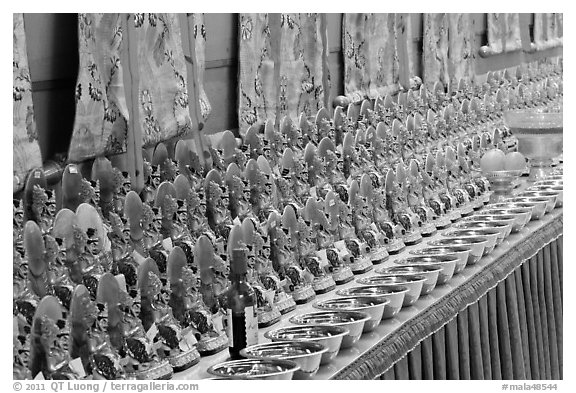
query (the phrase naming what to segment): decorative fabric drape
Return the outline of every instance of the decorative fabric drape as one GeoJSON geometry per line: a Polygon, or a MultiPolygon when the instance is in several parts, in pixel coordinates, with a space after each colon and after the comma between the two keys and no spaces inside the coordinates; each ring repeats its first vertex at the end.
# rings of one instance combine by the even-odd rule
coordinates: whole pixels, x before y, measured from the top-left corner
{"type": "Polygon", "coordinates": [[[38,134],[35,121],[32,98],[31,81],[29,72],[24,25],[23,14],[14,13],[13,16],[13,175],[18,177],[20,183],[23,184],[26,176],[30,170],[42,166],[42,160],[40,148],[38,142],[38,134]]]}
{"type": "Polygon", "coordinates": [[[269,15],[264,13],[258,14],[240,14],[239,75],[239,124],[240,132],[244,133],[250,125],[274,118],[277,104],[277,98],[275,93],[274,72],[274,61],[271,50],[272,33],[268,23],[269,15]]]}
{"type": "Polygon", "coordinates": [[[280,25],[281,32],[280,49],[280,73],[278,109],[281,117],[288,115],[293,119],[297,119],[303,113],[310,117],[316,114],[320,108],[324,107],[324,95],[330,93],[324,90],[324,75],[327,71],[324,46],[326,27],[322,20],[325,16],[321,14],[310,14],[298,13],[296,14],[282,14],[280,25]]]}
{"type": "Polygon", "coordinates": [[[346,14],[343,17],[342,40],[344,60],[344,81],[345,95],[357,103],[367,97],[375,99],[378,95],[383,96],[389,93],[394,93],[398,90],[399,72],[399,63],[396,39],[397,34],[395,14],[390,13],[378,14],[346,14]]]}
{"type": "Polygon", "coordinates": [[[448,28],[449,30],[449,20],[447,14],[441,13],[432,14],[426,13],[423,16],[424,23],[423,28],[423,81],[431,87],[435,82],[440,81],[445,87],[450,80],[448,55],[449,47],[448,28]]]}
{"type": "MultiPolygon", "coordinates": [[[[127,149],[129,110],[126,97],[126,80],[137,81],[137,86],[132,86],[138,93],[133,105],[141,131],[144,147],[153,146],[158,143],[188,132],[197,125],[192,124],[189,111],[188,80],[182,38],[182,34],[187,34],[187,29],[181,28],[178,14],[135,14],[129,29],[134,36],[128,44],[127,31],[123,31],[123,20],[127,14],[79,14],[79,70],[76,93],[76,116],[69,151],[69,161],[80,161],[106,154],[125,153],[127,149]],[[134,61],[127,61],[131,56],[122,56],[125,51],[131,52],[134,61]]],[[[199,80],[192,87],[198,90],[198,98],[201,115],[205,121],[211,110],[203,85],[204,59],[206,31],[201,14],[193,14],[194,28],[195,58],[193,62],[199,80]]]]}
{"type": "Polygon", "coordinates": [[[450,81],[450,86],[457,86],[458,81],[463,78],[470,80],[475,75],[474,66],[475,55],[473,48],[474,31],[472,25],[472,16],[468,13],[450,13],[446,14],[424,14],[423,48],[424,66],[424,82],[430,86],[439,81],[446,86],[450,81]]]}
{"type": "Polygon", "coordinates": [[[137,47],[128,49],[137,51],[137,65],[131,65],[131,73],[135,68],[138,75],[138,111],[144,147],[153,146],[162,141],[188,133],[191,129],[191,122],[188,105],[187,79],[185,62],[181,37],[180,23],[176,14],[136,14],[134,21],[137,47]]]}
{"type": "Polygon", "coordinates": [[[534,42],[538,50],[544,49],[560,45],[562,45],[562,30],[563,14],[559,13],[534,13],[534,42]]]}
{"type": "Polygon", "coordinates": [[[514,51],[520,49],[522,46],[520,28],[520,21],[518,13],[488,13],[487,16],[488,28],[487,32],[488,40],[488,45],[493,53],[495,54],[514,51]]]}
{"type": "Polygon", "coordinates": [[[121,61],[121,53],[123,42],[123,36],[121,14],[78,14],[79,56],[79,70],[76,89],[76,113],[73,132],[69,149],[69,160],[76,162],[104,154],[114,154],[126,152],[128,111],[126,101],[123,75],[126,70],[121,61]]]}
{"type": "Polygon", "coordinates": [[[472,15],[469,13],[448,13],[448,20],[449,25],[448,34],[449,42],[448,61],[448,70],[451,82],[457,82],[461,79],[472,80],[475,74],[474,66],[475,56],[475,51],[473,47],[474,37],[474,31],[472,23],[472,15]]]}
{"type": "Polygon", "coordinates": [[[302,111],[311,116],[325,104],[325,92],[329,90],[329,83],[327,63],[327,42],[325,16],[321,14],[265,14],[240,14],[239,83],[239,132],[244,133],[249,126],[258,122],[262,123],[270,119],[275,120],[286,114],[296,120],[302,111]]]}

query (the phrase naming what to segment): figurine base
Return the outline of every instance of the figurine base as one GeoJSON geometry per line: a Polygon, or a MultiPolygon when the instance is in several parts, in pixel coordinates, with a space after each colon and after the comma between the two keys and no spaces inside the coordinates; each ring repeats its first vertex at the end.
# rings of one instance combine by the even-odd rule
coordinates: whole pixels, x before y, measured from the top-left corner
{"type": "Polygon", "coordinates": [[[358,260],[358,261],[351,264],[350,267],[354,275],[364,274],[365,273],[373,269],[373,265],[369,259],[365,258],[362,258],[358,260]]]}
{"type": "Polygon", "coordinates": [[[144,370],[139,370],[135,372],[131,373],[127,375],[129,379],[144,380],[168,380],[172,378],[173,374],[173,368],[167,360],[162,360],[164,361],[152,362],[151,367],[144,370]]]}
{"type": "Polygon", "coordinates": [[[228,347],[228,337],[224,334],[206,340],[202,340],[198,342],[197,347],[198,345],[198,350],[201,356],[209,356],[220,352],[228,347]]]}
{"type": "Polygon", "coordinates": [[[336,285],[335,281],[334,280],[331,276],[326,276],[322,277],[316,277],[313,282],[312,285],[314,290],[317,295],[327,293],[335,289],[336,285]]]}
{"type": "Polygon", "coordinates": [[[410,232],[405,235],[403,239],[404,243],[404,244],[408,246],[417,244],[422,241],[422,237],[420,233],[418,232],[410,232]]]}
{"type": "Polygon", "coordinates": [[[388,259],[389,255],[386,249],[382,248],[369,254],[369,256],[370,260],[373,265],[377,265],[382,263],[386,261],[388,259]]]}
{"type": "Polygon", "coordinates": [[[461,217],[467,217],[471,215],[474,211],[474,210],[471,204],[466,204],[458,209],[459,213],[460,213],[461,217]]]}
{"type": "Polygon", "coordinates": [[[351,270],[349,266],[344,266],[346,267],[337,268],[337,270],[331,274],[336,284],[339,285],[345,284],[353,280],[354,279],[354,275],[351,270]]]}
{"type": "Polygon", "coordinates": [[[434,223],[434,224],[439,231],[448,227],[452,224],[451,220],[444,216],[445,217],[439,217],[434,223]]]}
{"type": "Polygon", "coordinates": [[[302,287],[296,288],[292,294],[293,298],[297,305],[301,304],[305,304],[309,302],[315,298],[316,294],[313,289],[311,285],[307,285],[302,287]]]}
{"type": "Polygon", "coordinates": [[[429,223],[424,225],[420,228],[420,232],[423,237],[428,237],[434,235],[437,231],[437,230],[436,226],[431,223],[429,223]]]}
{"type": "Polygon", "coordinates": [[[296,308],[296,303],[292,297],[291,295],[285,294],[286,297],[280,300],[273,304],[278,308],[278,309],[282,315],[292,311],[296,308]]]}
{"type": "Polygon", "coordinates": [[[472,206],[475,211],[479,210],[480,209],[484,206],[484,203],[479,196],[477,200],[476,198],[473,202],[472,200],[472,206]]]}
{"type": "Polygon", "coordinates": [[[271,310],[259,308],[258,311],[258,328],[263,328],[268,327],[280,321],[281,317],[280,311],[277,307],[273,306],[271,310]]]}
{"type": "Polygon", "coordinates": [[[177,355],[168,357],[167,359],[172,367],[174,372],[178,372],[186,370],[199,363],[200,359],[200,354],[195,346],[194,348],[188,351],[181,353],[177,355]]]}
{"type": "Polygon", "coordinates": [[[396,254],[403,250],[406,246],[402,240],[398,239],[394,239],[389,242],[387,246],[387,250],[389,254],[396,254]]]}

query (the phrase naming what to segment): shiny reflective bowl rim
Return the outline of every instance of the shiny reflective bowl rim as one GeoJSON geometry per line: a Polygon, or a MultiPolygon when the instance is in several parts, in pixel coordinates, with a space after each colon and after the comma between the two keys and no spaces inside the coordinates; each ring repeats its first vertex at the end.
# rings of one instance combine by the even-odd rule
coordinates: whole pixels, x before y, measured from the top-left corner
{"type": "Polygon", "coordinates": [[[281,327],[265,332],[264,335],[267,338],[271,340],[290,341],[298,341],[296,340],[308,341],[328,339],[335,337],[344,336],[349,334],[349,330],[341,326],[336,325],[324,324],[319,324],[315,325],[309,324],[297,324],[299,325],[281,327]],[[276,333],[284,332],[284,334],[289,334],[290,331],[293,330],[297,331],[307,329],[305,328],[316,330],[322,332],[332,329],[338,331],[333,333],[329,336],[328,335],[316,336],[306,336],[301,338],[293,339],[284,339],[273,334],[276,333]]]}
{"type": "Polygon", "coordinates": [[[397,274],[402,275],[407,275],[432,274],[438,272],[442,272],[443,268],[438,266],[439,264],[434,263],[429,265],[425,264],[398,264],[395,266],[391,266],[379,268],[374,271],[380,276],[393,276],[397,274]],[[387,272],[386,270],[392,269],[396,269],[407,268],[405,267],[414,268],[422,271],[420,272],[387,272]]]}
{"type": "Polygon", "coordinates": [[[380,306],[385,306],[390,303],[389,299],[375,299],[375,297],[365,296],[340,296],[342,297],[333,298],[322,300],[315,301],[312,305],[314,308],[324,310],[362,310],[380,306]],[[350,306],[350,308],[334,308],[323,306],[323,304],[330,303],[336,303],[340,301],[347,300],[352,300],[352,299],[356,300],[361,299],[364,301],[370,300],[380,302],[376,304],[369,304],[357,306],[350,306]]]}
{"type": "Polygon", "coordinates": [[[367,280],[371,280],[375,279],[376,280],[388,278],[397,278],[407,280],[407,282],[401,283],[393,283],[395,282],[378,284],[372,283],[366,285],[372,286],[399,285],[422,282],[426,281],[428,278],[420,276],[409,277],[405,275],[395,275],[385,276],[380,274],[375,276],[359,278],[356,282],[363,283],[367,280]]]}
{"type": "Polygon", "coordinates": [[[379,288],[378,290],[390,291],[386,293],[380,293],[357,295],[360,296],[373,296],[375,297],[406,293],[406,292],[410,291],[410,288],[406,287],[401,284],[397,284],[401,289],[394,288],[390,288],[390,286],[374,285],[368,285],[337,289],[336,294],[342,296],[356,296],[353,294],[342,294],[343,291],[348,291],[354,289],[358,290],[362,289],[373,288],[379,288]]]}
{"type": "Polygon", "coordinates": [[[264,343],[260,343],[243,348],[240,352],[242,356],[255,359],[265,359],[269,358],[276,359],[296,359],[308,357],[314,355],[319,355],[328,351],[328,347],[316,342],[310,341],[302,341],[295,340],[291,341],[273,341],[264,343]],[[249,351],[261,347],[288,346],[286,345],[299,346],[305,349],[310,349],[305,346],[312,347],[314,352],[294,355],[279,356],[261,355],[250,354],[249,351]]]}
{"type": "MultiPolygon", "coordinates": [[[[372,318],[367,314],[360,311],[353,311],[345,310],[339,309],[341,310],[323,310],[316,312],[310,312],[290,317],[289,320],[291,323],[305,325],[313,324],[315,323],[303,322],[297,322],[297,318],[312,317],[316,315],[320,315],[324,313],[328,313],[346,315],[356,314],[359,318],[352,321],[337,321],[333,324],[342,325],[363,322],[370,320],[372,318]]],[[[319,323],[322,324],[331,324],[327,322],[325,323],[319,323]]]]}
{"type": "Polygon", "coordinates": [[[209,374],[220,377],[228,377],[238,379],[242,378],[255,379],[270,377],[292,373],[299,370],[300,366],[293,361],[275,358],[267,358],[265,359],[246,359],[226,361],[211,366],[206,370],[209,374]],[[270,372],[272,373],[249,375],[251,374],[220,374],[215,371],[218,368],[231,367],[235,365],[245,364],[243,363],[250,364],[264,364],[268,363],[268,366],[273,367],[282,366],[291,368],[280,371],[270,372]]]}
{"type": "Polygon", "coordinates": [[[427,244],[434,246],[438,245],[442,246],[445,244],[440,244],[445,241],[457,239],[461,241],[465,241],[469,242],[464,244],[477,245],[484,243],[488,243],[489,239],[483,236],[471,235],[465,236],[467,235],[463,235],[459,236],[441,238],[434,240],[427,244]]]}

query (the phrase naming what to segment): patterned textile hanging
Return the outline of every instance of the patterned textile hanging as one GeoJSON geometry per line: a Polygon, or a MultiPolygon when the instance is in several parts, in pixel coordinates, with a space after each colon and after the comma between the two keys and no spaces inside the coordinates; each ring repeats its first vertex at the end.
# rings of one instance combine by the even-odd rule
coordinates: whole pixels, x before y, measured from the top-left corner
{"type": "Polygon", "coordinates": [[[104,154],[116,154],[126,152],[128,110],[126,104],[125,89],[123,79],[124,70],[120,59],[123,42],[123,36],[121,14],[78,14],[79,56],[79,70],[76,89],[76,113],[73,132],[69,149],[69,160],[76,162],[104,154]]]}
{"type": "Polygon", "coordinates": [[[534,43],[537,50],[541,50],[557,46],[562,45],[562,25],[563,13],[534,13],[534,43]]]}
{"type": "Polygon", "coordinates": [[[488,13],[487,16],[488,28],[487,32],[488,40],[488,46],[491,54],[495,54],[514,51],[520,49],[522,46],[520,28],[520,19],[518,13],[488,13]]]}
{"type": "Polygon", "coordinates": [[[342,31],[344,62],[344,82],[345,94],[355,102],[362,101],[365,97],[373,98],[396,92],[399,87],[399,62],[396,44],[396,27],[395,14],[344,14],[342,31]]]}
{"type": "MultiPolygon", "coordinates": [[[[160,142],[188,133],[191,129],[191,121],[188,106],[188,99],[186,69],[181,37],[181,32],[177,14],[136,14],[134,19],[136,48],[129,48],[137,51],[138,95],[138,115],[142,132],[143,146],[148,147],[153,146],[160,142]]],[[[135,72],[133,67],[130,72],[135,72]]]]}
{"type": "Polygon", "coordinates": [[[239,128],[241,133],[245,132],[249,126],[259,121],[264,122],[269,119],[274,119],[277,105],[277,97],[275,93],[274,72],[274,63],[271,46],[272,34],[269,25],[269,14],[240,14],[239,73],[239,128]]]}
{"type": "Polygon", "coordinates": [[[474,37],[474,33],[471,14],[467,13],[450,13],[448,16],[449,30],[448,28],[449,47],[448,56],[449,62],[448,67],[450,79],[456,87],[460,79],[472,80],[475,74],[474,65],[476,55],[473,47],[474,37]]]}
{"type": "Polygon", "coordinates": [[[17,179],[19,185],[22,185],[29,171],[37,167],[42,166],[42,160],[40,148],[38,142],[38,134],[34,117],[30,74],[29,73],[24,26],[23,14],[14,13],[13,16],[13,174],[17,179]]]}
{"type": "Polygon", "coordinates": [[[329,82],[327,62],[327,40],[325,14],[240,14],[239,85],[239,128],[242,135],[251,124],[263,123],[267,120],[276,120],[287,114],[295,121],[302,112],[311,116],[325,105],[325,94],[329,89],[329,82]]]}
{"type": "MultiPolygon", "coordinates": [[[[135,14],[129,29],[134,36],[129,45],[122,27],[126,14],[79,14],[79,72],[76,93],[76,114],[74,128],[69,150],[69,160],[77,162],[105,154],[125,153],[127,149],[129,110],[127,106],[125,80],[128,75],[137,82],[137,99],[134,104],[139,121],[144,147],[153,146],[158,143],[189,132],[197,124],[192,124],[188,110],[189,103],[186,67],[181,36],[184,32],[181,28],[178,14],[135,14]],[[122,51],[133,51],[135,62],[125,63],[122,51]]],[[[203,87],[204,58],[206,34],[202,15],[194,14],[195,58],[194,62],[199,77],[194,86],[198,91],[198,104],[204,121],[209,116],[211,108],[203,87]]]]}
{"type": "Polygon", "coordinates": [[[323,76],[326,64],[323,60],[323,35],[321,19],[325,15],[317,14],[281,14],[280,60],[279,103],[278,109],[281,117],[288,115],[294,120],[298,119],[300,114],[304,113],[308,116],[314,116],[318,110],[324,106],[324,95],[323,76]]]}
{"type": "Polygon", "coordinates": [[[449,40],[448,36],[449,22],[447,14],[441,13],[429,14],[427,13],[423,15],[424,22],[423,31],[423,82],[430,87],[436,82],[441,82],[445,87],[450,82],[448,53],[449,51],[449,40]]]}

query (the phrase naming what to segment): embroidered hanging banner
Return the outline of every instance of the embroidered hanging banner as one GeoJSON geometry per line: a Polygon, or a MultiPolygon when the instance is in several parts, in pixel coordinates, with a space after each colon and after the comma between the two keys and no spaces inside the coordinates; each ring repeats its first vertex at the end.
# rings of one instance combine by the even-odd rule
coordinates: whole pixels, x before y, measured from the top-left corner
{"type": "MultiPolygon", "coordinates": [[[[79,14],[78,21],[79,45],[79,70],[76,92],[76,116],[69,151],[69,160],[76,162],[102,155],[125,153],[127,149],[127,139],[129,115],[124,79],[126,72],[138,81],[138,99],[133,103],[138,114],[144,147],[148,147],[177,136],[185,135],[198,125],[192,124],[188,110],[189,101],[187,75],[181,35],[187,33],[181,29],[178,14],[135,14],[131,21],[135,38],[129,46],[122,28],[122,20],[127,14],[79,14]],[[123,64],[121,50],[135,52],[133,64],[123,64]]],[[[199,80],[191,88],[198,88],[198,100],[202,118],[206,120],[210,113],[211,107],[203,87],[206,33],[202,14],[193,14],[195,49],[195,58],[193,62],[199,80]]]]}
{"type": "Polygon", "coordinates": [[[488,28],[487,32],[488,40],[488,45],[492,54],[495,54],[514,51],[522,48],[519,13],[488,13],[487,16],[488,28]]]}
{"type": "Polygon", "coordinates": [[[420,62],[421,60],[419,51],[418,46],[418,40],[415,39],[415,27],[413,21],[412,14],[407,14],[406,21],[406,31],[408,63],[409,77],[417,76],[421,76],[422,74],[420,62]]]}
{"type": "Polygon", "coordinates": [[[455,87],[460,79],[473,80],[475,73],[474,67],[475,57],[475,52],[473,47],[474,37],[474,31],[472,23],[472,16],[468,13],[448,13],[448,42],[449,46],[448,53],[448,58],[449,62],[448,66],[449,76],[455,87]]]}
{"type": "Polygon", "coordinates": [[[271,32],[268,20],[268,14],[262,13],[258,14],[240,14],[239,73],[239,128],[242,135],[249,126],[259,121],[263,123],[267,120],[275,118],[277,99],[275,92],[274,73],[274,63],[271,50],[271,32]]]}
{"type": "Polygon", "coordinates": [[[280,90],[278,108],[281,117],[288,115],[294,120],[298,119],[301,113],[311,116],[315,115],[320,108],[324,107],[324,94],[325,94],[323,77],[326,65],[323,58],[323,35],[321,19],[322,14],[310,14],[300,13],[298,14],[282,14],[280,22],[281,35],[280,40],[280,77],[279,86],[280,90]]]}
{"type": "Polygon", "coordinates": [[[436,13],[432,14],[426,13],[423,16],[423,82],[430,87],[436,82],[440,82],[446,87],[450,79],[449,70],[448,52],[449,44],[448,33],[449,23],[447,14],[441,13],[436,13]]]}
{"type": "Polygon", "coordinates": [[[563,26],[562,25],[563,13],[534,13],[534,43],[537,50],[541,50],[562,45],[563,26]]]}
{"type": "Polygon", "coordinates": [[[158,143],[191,132],[191,122],[188,105],[188,99],[186,69],[181,37],[180,25],[176,14],[135,14],[134,22],[136,38],[136,48],[129,48],[137,51],[137,65],[131,65],[131,73],[135,68],[138,73],[138,112],[144,147],[154,146],[158,143]]]}
{"type": "Polygon", "coordinates": [[[329,88],[329,79],[327,63],[328,50],[325,15],[320,14],[289,13],[285,14],[240,14],[239,83],[239,128],[242,135],[250,125],[264,122],[270,119],[275,121],[283,116],[288,115],[295,121],[302,113],[312,116],[325,105],[326,95],[329,88]]]}
{"type": "Polygon", "coordinates": [[[38,134],[35,121],[32,97],[31,82],[26,47],[26,40],[24,26],[23,14],[14,13],[13,16],[13,175],[18,177],[19,184],[23,184],[29,171],[37,167],[42,167],[42,160],[40,148],[38,142],[38,134]]]}
{"type": "Polygon", "coordinates": [[[344,82],[345,94],[355,102],[362,101],[365,97],[374,98],[398,91],[399,71],[399,63],[396,42],[396,25],[395,14],[387,13],[385,14],[344,14],[343,20],[342,37],[344,61],[344,82]]]}
{"type": "Polygon", "coordinates": [[[124,69],[120,59],[123,42],[123,36],[121,14],[78,14],[79,61],[79,69],[76,88],[76,112],[73,131],[69,148],[69,160],[75,162],[84,160],[105,154],[116,154],[126,152],[128,110],[127,108],[123,78],[124,69]]]}

